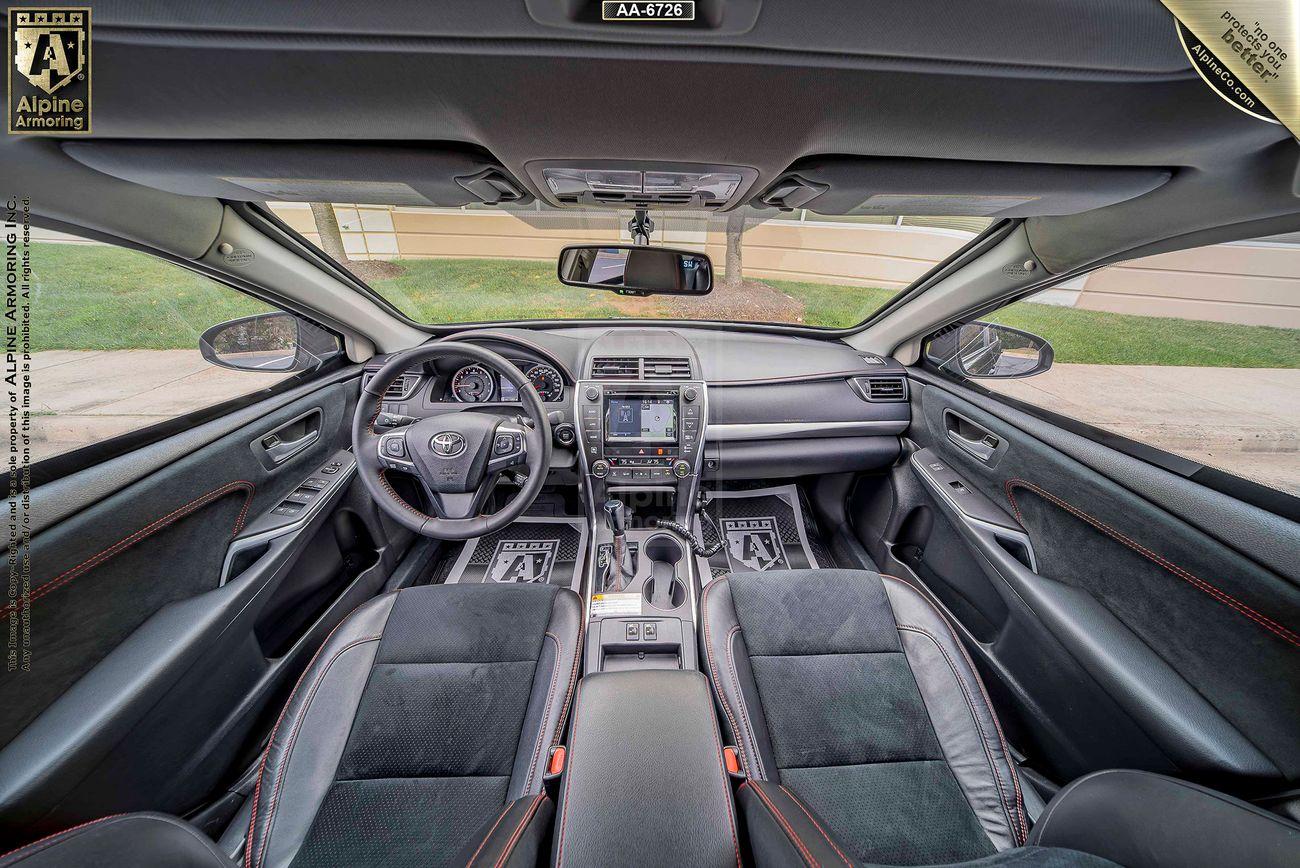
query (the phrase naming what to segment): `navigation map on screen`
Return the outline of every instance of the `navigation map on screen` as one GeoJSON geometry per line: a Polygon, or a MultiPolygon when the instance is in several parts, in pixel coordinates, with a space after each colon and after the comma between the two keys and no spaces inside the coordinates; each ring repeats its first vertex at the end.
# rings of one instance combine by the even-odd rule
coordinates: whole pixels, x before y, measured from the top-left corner
{"type": "Polygon", "coordinates": [[[677,442],[677,404],[675,398],[659,396],[645,397],[629,396],[625,397],[612,397],[608,400],[606,418],[606,439],[612,441],[616,440],[654,443],[677,442]]]}

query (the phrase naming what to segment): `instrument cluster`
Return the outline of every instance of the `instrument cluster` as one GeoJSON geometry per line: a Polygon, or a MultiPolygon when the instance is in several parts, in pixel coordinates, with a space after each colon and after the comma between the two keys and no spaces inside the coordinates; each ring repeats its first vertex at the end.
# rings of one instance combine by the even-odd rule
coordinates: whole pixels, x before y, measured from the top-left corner
{"type": "MultiPolygon", "coordinates": [[[[462,403],[515,402],[519,400],[518,390],[508,379],[480,364],[471,364],[458,369],[451,377],[448,388],[449,399],[462,403]]],[[[544,402],[557,402],[562,400],[564,395],[563,378],[557,369],[549,364],[525,362],[515,362],[544,402]]]]}

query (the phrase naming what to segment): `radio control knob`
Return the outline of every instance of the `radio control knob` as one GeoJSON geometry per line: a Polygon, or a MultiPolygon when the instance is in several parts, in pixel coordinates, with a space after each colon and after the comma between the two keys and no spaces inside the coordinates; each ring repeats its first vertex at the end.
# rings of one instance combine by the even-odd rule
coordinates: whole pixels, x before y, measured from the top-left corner
{"type": "Polygon", "coordinates": [[[688,403],[694,402],[698,397],[698,393],[697,389],[691,386],[683,387],[681,394],[683,400],[688,403]]]}
{"type": "Polygon", "coordinates": [[[608,463],[603,460],[596,460],[591,466],[590,471],[592,475],[598,478],[603,479],[607,476],[610,468],[608,463]]]}
{"type": "Polygon", "coordinates": [[[589,402],[594,402],[599,400],[601,396],[601,390],[595,386],[588,386],[585,391],[584,394],[585,399],[589,402]]]}
{"type": "Polygon", "coordinates": [[[691,474],[691,467],[689,463],[683,460],[679,460],[674,463],[672,469],[675,476],[680,479],[685,478],[691,474]]]}

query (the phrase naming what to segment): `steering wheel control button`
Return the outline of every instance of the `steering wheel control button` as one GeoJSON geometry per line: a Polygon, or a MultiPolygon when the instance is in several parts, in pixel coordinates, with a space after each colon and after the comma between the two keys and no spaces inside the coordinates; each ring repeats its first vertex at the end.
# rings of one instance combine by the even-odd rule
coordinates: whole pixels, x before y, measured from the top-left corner
{"type": "Polygon", "coordinates": [[[610,468],[609,464],[603,460],[598,460],[591,465],[591,474],[596,477],[603,479],[608,475],[610,468]]]}
{"type": "Polygon", "coordinates": [[[387,438],[384,442],[384,451],[386,455],[395,458],[406,458],[406,452],[405,445],[402,439],[397,437],[387,438]]]}
{"type": "Polygon", "coordinates": [[[499,433],[496,435],[493,449],[494,455],[501,456],[510,454],[516,447],[516,442],[515,435],[508,433],[499,433]]]}

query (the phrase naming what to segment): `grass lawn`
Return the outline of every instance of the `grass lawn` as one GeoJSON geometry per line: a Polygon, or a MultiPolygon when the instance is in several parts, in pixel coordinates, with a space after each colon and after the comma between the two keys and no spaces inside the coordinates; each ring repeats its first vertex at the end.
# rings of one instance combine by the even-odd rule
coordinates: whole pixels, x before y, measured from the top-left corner
{"type": "MultiPolygon", "coordinates": [[[[78,349],[87,350],[195,348],[201,332],[219,322],[271,308],[164,261],[108,246],[36,243],[32,255],[36,284],[33,317],[33,350],[78,349]]],[[[1019,302],[987,318],[1049,338],[1058,362],[1239,367],[1300,367],[1300,337],[1296,330],[1126,315],[1019,302]]],[[[484,321],[528,318],[666,316],[668,297],[628,298],[605,292],[559,285],[550,261],[466,260],[404,260],[401,276],[374,281],[374,289],[415,319],[428,322],[484,321]]],[[[892,296],[896,290],[773,280],[766,282],[803,303],[805,324],[832,327],[853,326],[892,296]]],[[[735,310],[734,318],[745,319],[744,310],[735,310]]]]}
{"type": "Polygon", "coordinates": [[[199,336],[212,325],[241,316],[273,310],[269,306],[163,260],[132,251],[102,245],[35,243],[32,250],[33,285],[32,320],[32,350],[37,351],[56,349],[96,350],[197,348],[199,336]]]}

